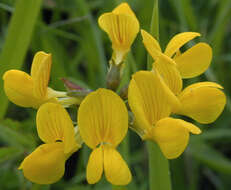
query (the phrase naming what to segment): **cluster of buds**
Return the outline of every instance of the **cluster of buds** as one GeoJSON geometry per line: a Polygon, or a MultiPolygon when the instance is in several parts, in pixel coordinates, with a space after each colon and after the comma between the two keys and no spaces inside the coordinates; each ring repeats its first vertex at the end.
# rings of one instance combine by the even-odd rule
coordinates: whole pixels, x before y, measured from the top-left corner
{"type": "Polygon", "coordinates": [[[116,94],[120,81],[124,62],[133,42],[139,31],[139,23],[135,15],[127,3],[122,3],[111,12],[101,15],[98,21],[100,26],[108,35],[112,43],[113,52],[109,65],[107,79],[107,88],[100,88],[94,91],[82,88],[65,79],[63,81],[69,90],[65,92],[59,92],[48,87],[52,60],[51,55],[39,51],[35,56],[32,64],[31,75],[18,70],[11,70],[6,72],[3,77],[4,83],[4,90],[10,101],[20,106],[38,109],[36,119],[38,136],[44,143],[37,148],[23,160],[19,168],[23,171],[24,176],[31,181],[40,184],[48,184],[55,183],[63,176],[65,168],[65,161],[85,144],[92,149],[86,168],[86,177],[89,184],[96,184],[104,173],[108,181],[115,185],[126,185],[131,181],[132,175],[128,166],[116,149],[126,135],[129,127],[134,131],[144,140],[150,140],[157,143],[166,158],[171,159],[176,158],[184,152],[189,140],[189,134],[200,134],[201,130],[193,124],[180,119],[170,117],[171,114],[177,114],[189,117],[200,123],[210,123],[216,120],[223,110],[226,103],[226,98],[220,85],[212,82],[200,82],[189,86],[182,90],[182,79],[195,77],[203,73],[209,67],[212,57],[212,50],[207,43],[199,43],[181,54],[180,48],[194,38],[201,34],[193,32],[180,33],[172,38],[163,53],[157,40],[145,31],[141,30],[144,45],[154,60],[152,71],[139,71],[134,74],[122,98],[116,94]],[[77,125],[75,127],[65,108],[74,105],[78,105],[77,125]],[[128,100],[129,106],[125,104],[123,99],[128,100]]]}

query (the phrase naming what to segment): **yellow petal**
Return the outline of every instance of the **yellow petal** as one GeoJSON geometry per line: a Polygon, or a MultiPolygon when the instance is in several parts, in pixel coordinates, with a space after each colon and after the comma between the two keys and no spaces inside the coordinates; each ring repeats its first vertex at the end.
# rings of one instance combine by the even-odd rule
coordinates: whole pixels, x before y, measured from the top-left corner
{"type": "Polygon", "coordinates": [[[113,13],[118,15],[121,14],[126,14],[134,17],[135,19],[136,17],[134,13],[130,7],[127,3],[122,3],[116,7],[112,12],[113,13]]]}
{"type": "Polygon", "coordinates": [[[33,81],[31,77],[26,73],[18,70],[10,70],[6,72],[5,72],[3,76],[4,84],[4,89],[6,94],[10,101],[11,101],[17,105],[24,107],[33,107],[37,108],[41,103],[41,100],[38,99],[34,97],[33,92],[33,81]]]}
{"type": "Polygon", "coordinates": [[[195,89],[203,87],[211,87],[220,89],[224,89],[222,86],[216,83],[212,82],[198,82],[193,84],[192,84],[184,89],[181,93],[180,96],[182,96],[189,91],[191,90],[189,89],[195,89]]]}
{"type": "Polygon", "coordinates": [[[31,70],[31,74],[34,84],[34,90],[33,92],[35,97],[39,98],[40,99],[44,98],[47,94],[47,90],[48,84],[50,77],[50,73],[52,61],[51,54],[47,54],[44,52],[41,51],[37,53],[36,54],[34,57],[31,70]]]}
{"type": "Polygon", "coordinates": [[[147,50],[152,57],[155,61],[155,62],[153,65],[153,70],[158,70],[158,71],[166,83],[173,92],[175,95],[179,94],[182,88],[182,80],[179,72],[176,67],[176,63],[169,57],[165,55],[161,52],[161,49],[157,40],[150,35],[150,34],[143,30],[141,30],[141,33],[143,38],[143,42],[147,50]]]}
{"type": "Polygon", "coordinates": [[[171,112],[172,107],[178,102],[177,98],[174,95],[169,89],[160,77],[157,72],[143,71],[139,71],[132,76],[132,79],[129,85],[128,96],[128,101],[131,109],[134,114],[136,121],[140,128],[144,130],[148,130],[160,119],[168,116],[171,112]]]}
{"type": "Polygon", "coordinates": [[[56,182],[63,176],[65,168],[65,156],[63,150],[63,144],[61,143],[53,143],[51,144],[44,144],[40,146],[33,152],[24,159],[19,168],[23,170],[23,173],[26,178],[35,183],[40,184],[51,184],[56,182]]]}
{"type": "Polygon", "coordinates": [[[190,86],[183,90],[183,92],[179,95],[179,99],[182,105],[180,109],[180,110],[174,112],[176,113],[188,116],[192,118],[201,123],[210,123],[215,121],[222,112],[226,103],[226,99],[225,94],[218,88],[222,88],[221,86],[215,83],[209,82],[200,82],[190,86]]]}
{"type": "Polygon", "coordinates": [[[198,36],[200,36],[200,34],[195,32],[182,32],[184,33],[180,33],[174,36],[170,41],[167,46],[165,50],[165,54],[170,57],[171,57],[185,44],[194,38],[198,36]]]}
{"type": "Polygon", "coordinates": [[[98,144],[103,142],[111,144],[116,147],[122,140],[127,133],[128,125],[128,114],[126,106],[122,100],[117,94],[110,90],[104,89],[98,89],[98,90],[89,94],[82,102],[79,109],[78,114],[78,124],[81,136],[86,144],[90,147],[94,149],[98,144]]]}
{"type": "Polygon", "coordinates": [[[112,46],[113,50],[121,52],[124,54],[128,52],[136,36],[139,31],[139,23],[137,19],[133,16],[126,14],[122,14],[106,13],[102,15],[99,18],[98,22],[100,27],[108,34],[110,39],[112,42],[112,46]]]}
{"type": "Polygon", "coordinates": [[[129,105],[135,117],[135,123],[133,123],[137,125],[133,125],[136,129],[136,130],[140,131],[140,133],[144,135],[145,131],[149,130],[151,127],[151,123],[152,123],[151,119],[149,122],[149,116],[146,114],[149,113],[148,105],[147,104],[144,97],[143,97],[141,92],[137,84],[136,83],[134,75],[133,78],[131,80],[129,85],[128,98],[129,105]]]}
{"type": "Polygon", "coordinates": [[[103,171],[103,151],[101,145],[100,147],[93,150],[89,158],[87,166],[87,170],[86,174],[87,176],[87,180],[89,184],[94,184],[98,182],[101,178],[103,171]]]}
{"type": "Polygon", "coordinates": [[[167,117],[158,121],[152,131],[153,137],[156,142],[157,142],[166,158],[171,159],[172,159],[176,158],[182,154],[186,147],[188,143],[189,137],[189,132],[193,133],[194,134],[200,134],[201,132],[199,128],[198,128],[194,125],[188,122],[184,121],[180,119],[175,119],[167,117]]]}
{"type": "Polygon", "coordinates": [[[161,56],[154,62],[153,66],[153,70],[155,70],[156,69],[162,77],[165,82],[172,92],[176,95],[177,95],[181,92],[182,88],[182,83],[183,85],[182,79],[180,73],[177,68],[175,64],[173,64],[173,60],[172,59],[167,57],[168,56],[161,56]]]}
{"type": "Polygon", "coordinates": [[[132,177],[131,173],[126,163],[118,152],[113,148],[107,147],[109,146],[104,146],[104,169],[106,178],[111,184],[116,185],[126,185],[131,182],[132,177]]]}
{"type": "Polygon", "coordinates": [[[77,150],[76,149],[81,145],[77,145],[75,140],[75,136],[74,127],[72,123],[72,121],[68,113],[67,112],[61,105],[52,103],[47,103],[42,105],[39,109],[37,113],[36,121],[37,125],[37,129],[39,137],[46,143],[53,143],[57,141],[57,140],[61,140],[64,144],[64,153],[67,154],[77,150]]]}
{"type": "Polygon", "coordinates": [[[160,47],[159,43],[154,37],[144,30],[141,30],[141,33],[143,40],[144,45],[146,49],[155,61],[158,57],[159,57],[162,51],[160,47]]]}
{"type": "Polygon", "coordinates": [[[182,78],[190,78],[195,77],[201,74],[206,71],[209,66],[211,62],[212,56],[212,50],[210,46],[208,44],[204,43],[199,43],[197,44],[176,58],[175,61],[177,63],[177,67],[181,74],[182,78]]]}

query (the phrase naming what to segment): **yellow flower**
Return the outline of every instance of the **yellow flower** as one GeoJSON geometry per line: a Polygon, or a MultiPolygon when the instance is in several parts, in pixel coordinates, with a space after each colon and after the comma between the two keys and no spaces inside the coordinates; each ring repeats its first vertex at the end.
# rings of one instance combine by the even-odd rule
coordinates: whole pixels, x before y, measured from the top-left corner
{"type": "Polygon", "coordinates": [[[157,71],[153,72],[147,71],[139,71],[133,75],[132,79],[129,85],[128,98],[129,105],[135,117],[134,130],[137,131],[144,140],[152,140],[156,142],[159,146],[166,158],[171,159],[178,157],[185,149],[188,143],[189,139],[189,133],[197,134],[201,133],[200,129],[194,125],[188,122],[178,119],[171,118],[168,116],[172,113],[172,108],[179,104],[177,97],[175,96],[163,81],[157,71]]]}
{"type": "Polygon", "coordinates": [[[199,82],[194,84],[193,84],[184,89],[178,96],[180,102],[180,106],[174,108],[173,112],[177,114],[184,115],[190,117],[199,122],[202,123],[206,124],[214,122],[219,116],[222,112],[226,103],[226,98],[225,94],[219,89],[223,89],[223,87],[218,84],[211,82],[199,82]]]}
{"type": "Polygon", "coordinates": [[[180,102],[179,107],[174,108],[173,112],[178,114],[185,115],[192,118],[201,123],[211,123],[215,121],[222,112],[226,103],[226,98],[224,93],[219,89],[223,89],[220,85],[210,82],[202,82],[191,85],[182,91],[182,78],[189,78],[197,76],[204,72],[210,64],[212,56],[212,49],[208,44],[204,43],[199,43],[194,46],[183,53],[179,53],[179,49],[186,43],[192,39],[200,35],[199,33],[191,32],[187,32],[181,33],[173,37],[168,44],[166,48],[164,53],[162,53],[159,43],[149,34],[142,29],[143,42],[146,48],[151,55],[155,61],[153,65],[153,70],[157,70],[160,74],[165,82],[172,91],[179,99],[180,102]]]}
{"type": "Polygon", "coordinates": [[[139,31],[139,23],[135,15],[127,3],[122,3],[111,12],[107,13],[105,13],[99,17],[98,21],[99,25],[108,35],[112,43],[112,47],[114,51],[114,58],[115,64],[119,64],[123,59],[127,52],[129,51],[132,44],[136,36],[139,31]]]}
{"type": "Polygon", "coordinates": [[[89,158],[87,168],[87,179],[88,183],[92,184],[97,183],[100,179],[104,171],[107,180],[111,183],[115,185],[124,185],[128,184],[131,180],[131,174],[129,169],[126,163],[116,149],[118,145],[126,135],[128,128],[128,113],[125,105],[121,98],[116,94],[112,91],[105,89],[98,89],[98,90],[89,94],[83,101],[80,106],[78,113],[78,122],[80,134],[84,142],[93,150],[89,158]]]}
{"type": "Polygon", "coordinates": [[[23,170],[23,173],[26,178],[35,183],[42,184],[49,184],[54,183],[60,179],[63,176],[65,168],[65,162],[70,156],[74,152],[78,150],[81,146],[81,144],[77,143],[75,139],[75,135],[74,128],[72,121],[66,111],[61,105],[52,103],[46,103],[41,106],[38,111],[36,119],[37,127],[38,134],[40,138],[45,144],[40,145],[39,147],[24,159],[19,168],[23,170]]]}
{"type": "Polygon", "coordinates": [[[17,105],[24,107],[29,107],[38,108],[42,104],[49,101],[52,102],[56,102],[56,97],[64,95],[48,87],[48,83],[50,78],[50,73],[52,61],[51,54],[47,54],[43,52],[38,52],[34,57],[31,69],[31,75],[19,70],[10,70],[4,73],[3,77],[4,83],[4,89],[6,94],[10,101],[11,101],[17,105]]]}
{"type": "Polygon", "coordinates": [[[186,32],[175,35],[170,41],[167,46],[163,53],[158,42],[158,41],[145,31],[141,30],[144,45],[149,53],[155,61],[153,65],[153,69],[157,69],[160,74],[164,79],[166,83],[173,92],[177,95],[181,92],[182,88],[182,82],[181,78],[190,78],[195,77],[201,74],[206,71],[209,66],[211,62],[212,56],[212,49],[208,44],[204,43],[199,43],[195,45],[191,48],[181,54],[180,52],[180,48],[195,37],[200,36],[200,34],[195,32],[186,32]]]}

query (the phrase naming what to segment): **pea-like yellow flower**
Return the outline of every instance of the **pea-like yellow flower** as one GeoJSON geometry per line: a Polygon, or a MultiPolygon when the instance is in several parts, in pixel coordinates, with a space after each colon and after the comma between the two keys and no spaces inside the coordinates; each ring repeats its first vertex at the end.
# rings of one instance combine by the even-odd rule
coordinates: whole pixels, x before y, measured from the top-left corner
{"type": "Polygon", "coordinates": [[[65,162],[70,156],[74,152],[78,150],[82,145],[75,140],[75,133],[73,124],[71,119],[67,112],[61,105],[53,103],[46,103],[41,106],[38,111],[36,119],[37,127],[38,134],[40,138],[45,144],[40,145],[39,147],[24,159],[19,168],[23,170],[23,173],[26,178],[31,181],[38,184],[49,184],[54,183],[60,179],[63,176],[65,168],[65,162]]]}
{"type": "Polygon", "coordinates": [[[216,83],[212,82],[200,82],[193,84],[185,88],[178,96],[180,102],[180,106],[173,109],[173,112],[177,114],[184,115],[192,118],[200,123],[206,124],[214,122],[219,116],[222,112],[226,103],[226,97],[224,93],[220,90],[224,88],[223,87],[216,83]]]}
{"type": "Polygon", "coordinates": [[[179,49],[186,43],[192,39],[200,35],[199,33],[191,32],[186,32],[178,34],[171,39],[166,48],[164,53],[162,53],[159,43],[149,34],[143,30],[142,31],[143,42],[146,48],[155,61],[153,65],[153,69],[158,71],[162,77],[165,82],[172,91],[179,99],[180,103],[180,107],[175,107],[173,111],[174,113],[184,115],[192,118],[201,123],[211,123],[215,121],[219,116],[222,112],[226,103],[226,99],[225,94],[221,91],[222,87],[218,84],[211,82],[202,82],[191,85],[182,91],[182,78],[188,78],[195,77],[203,73],[207,69],[210,64],[212,56],[212,49],[208,44],[204,43],[199,43],[194,46],[183,53],[179,53],[179,49]]]}
{"type": "Polygon", "coordinates": [[[29,107],[38,108],[42,104],[46,102],[56,102],[56,97],[63,96],[63,93],[58,92],[48,87],[48,83],[49,83],[52,60],[51,54],[46,54],[45,52],[39,51],[34,57],[32,64],[31,71],[31,75],[19,70],[10,70],[5,72],[3,76],[4,84],[4,89],[6,94],[10,101],[11,101],[17,105],[24,107],[29,107]]]}
{"type": "Polygon", "coordinates": [[[125,105],[121,98],[111,90],[103,89],[99,89],[96,91],[91,93],[84,99],[79,108],[78,115],[78,121],[79,131],[82,138],[86,145],[93,149],[88,161],[87,168],[87,179],[88,183],[92,184],[97,183],[100,179],[104,171],[107,180],[111,183],[115,185],[125,185],[130,182],[132,177],[129,169],[126,163],[116,149],[118,145],[126,135],[128,128],[128,113],[125,105]]]}
{"type": "Polygon", "coordinates": [[[180,48],[195,37],[200,36],[200,34],[195,32],[184,32],[176,35],[171,39],[166,48],[164,52],[162,52],[161,48],[157,40],[144,30],[141,30],[144,45],[149,53],[155,61],[153,65],[153,69],[157,69],[160,74],[163,78],[166,83],[173,92],[177,95],[181,92],[182,88],[182,82],[181,78],[190,78],[195,77],[201,74],[206,71],[209,66],[211,62],[212,56],[212,49],[208,44],[204,43],[199,43],[195,45],[183,53],[180,53],[180,48]]]}
{"type": "Polygon", "coordinates": [[[128,99],[129,105],[134,115],[135,121],[133,126],[135,131],[141,136],[143,140],[152,140],[156,142],[159,146],[166,158],[171,159],[176,158],[182,154],[186,147],[188,143],[189,139],[189,133],[196,134],[200,134],[201,132],[199,128],[192,124],[188,122],[184,121],[180,119],[175,119],[168,116],[171,114],[173,108],[178,104],[178,99],[171,91],[160,76],[157,71],[139,71],[132,76],[132,79],[129,85],[128,95],[128,99]]]}
{"type": "Polygon", "coordinates": [[[112,43],[112,47],[114,51],[114,58],[115,64],[119,64],[130,49],[131,46],[136,36],[139,31],[139,23],[134,13],[131,9],[127,3],[122,3],[111,12],[107,13],[105,13],[99,17],[98,21],[99,25],[108,35],[112,43]]]}

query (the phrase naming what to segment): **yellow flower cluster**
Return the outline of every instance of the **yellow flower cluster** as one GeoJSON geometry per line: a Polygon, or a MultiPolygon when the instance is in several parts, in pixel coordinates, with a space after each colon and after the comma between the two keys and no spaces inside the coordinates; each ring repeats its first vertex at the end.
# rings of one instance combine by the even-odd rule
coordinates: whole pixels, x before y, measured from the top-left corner
{"type": "Polygon", "coordinates": [[[193,84],[182,90],[182,78],[191,78],[202,74],[208,67],[212,58],[212,51],[209,45],[205,43],[199,43],[194,46],[185,52],[181,54],[179,49],[186,43],[200,34],[192,32],[181,33],[173,37],[168,44],[164,54],[161,50],[159,43],[149,34],[145,31],[141,30],[144,45],[154,60],[152,71],[140,71],[134,74],[129,86],[128,99],[130,107],[135,117],[134,130],[136,130],[144,140],[154,140],[159,146],[166,158],[171,159],[176,158],[182,154],[188,144],[190,132],[194,134],[200,134],[201,130],[193,124],[182,120],[169,117],[171,113],[188,116],[200,123],[206,124],[214,122],[222,112],[226,103],[226,99],[225,94],[221,91],[222,87],[218,84],[211,82],[201,82],[193,84]]]}
{"type": "MultiPolygon", "coordinates": [[[[177,158],[185,149],[189,140],[189,134],[200,134],[201,130],[191,123],[170,117],[171,114],[178,114],[187,116],[201,123],[210,123],[216,120],[223,110],[226,103],[226,98],[220,85],[212,82],[202,82],[191,85],[182,90],[182,78],[191,78],[201,74],[209,67],[212,57],[212,51],[209,45],[205,43],[199,43],[183,53],[179,52],[181,47],[200,34],[193,32],[181,33],[173,37],[163,53],[157,40],[145,31],[141,30],[144,45],[154,60],[152,71],[139,71],[133,75],[128,88],[128,97],[129,109],[118,95],[111,90],[101,88],[88,94],[81,103],[78,110],[77,121],[78,126],[74,127],[68,113],[58,101],[60,97],[66,97],[67,93],[56,91],[48,87],[51,65],[51,55],[39,51],[35,56],[32,64],[31,75],[21,71],[15,70],[8,71],[3,75],[5,93],[12,102],[20,106],[38,108],[36,120],[38,136],[44,143],[24,159],[19,168],[23,171],[25,177],[31,181],[40,184],[50,184],[56,182],[63,176],[65,168],[65,161],[85,143],[92,151],[90,155],[86,169],[86,176],[88,183],[93,184],[99,181],[103,173],[108,181],[115,185],[127,185],[131,180],[132,176],[128,166],[116,149],[127,134],[128,127],[128,108],[135,118],[131,127],[144,140],[151,140],[157,143],[167,159],[177,158]]],[[[127,3],[122,3],[111,12],[106,13],[99,17],[99,25],[108,35],[112,43],[113,54],[112,59],[115,66],[122,63],[139,31],[139,23],[135,15],[127,3]]]]}

